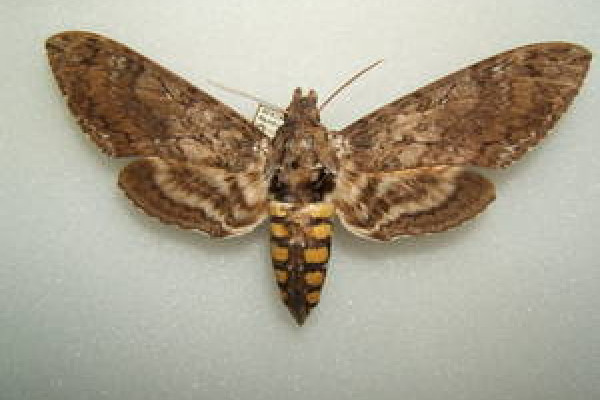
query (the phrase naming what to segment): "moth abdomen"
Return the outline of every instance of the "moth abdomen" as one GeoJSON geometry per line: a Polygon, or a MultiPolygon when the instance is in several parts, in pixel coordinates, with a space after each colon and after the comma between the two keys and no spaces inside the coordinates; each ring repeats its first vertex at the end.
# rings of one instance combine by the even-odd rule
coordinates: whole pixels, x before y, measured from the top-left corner
{"type": "Polygon", "coordinates": [[[330,256],[332,227],[331,222],[333,211],[333,205],[325,202],[302,204],[288,203],[271,201],[270,211],[271,256],[275,273],[275,277],[283,300],[300,326],[310,312],[319,303],[322,288],[325,281],[328,261],[330,256]]]}

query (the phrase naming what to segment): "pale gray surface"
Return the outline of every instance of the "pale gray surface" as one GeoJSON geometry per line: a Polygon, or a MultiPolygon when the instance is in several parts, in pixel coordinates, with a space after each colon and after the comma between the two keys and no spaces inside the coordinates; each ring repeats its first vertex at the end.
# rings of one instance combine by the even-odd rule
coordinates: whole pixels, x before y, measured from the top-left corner
{"type": "MultiPolygon", "coordinates": [[[[337,129],[385,102],[481,58],[525,43],[561,39],[584,44],[594,51],[600,48],[599,1],[376,1],[92,1],[3,1],[0,5],[1,56],[0,129],[0,208],[2,265],[0,271],[0,399],[46,399],[600,399],[599,243],[600,212],[600,120],[597,64],[593,66],[582,92],[551,138],[511,170],[487,173],[498,185],[498,199],[478,220],[451,232],[384,245],[359,240],[337,228],[329,277],[322,304],[299,330],[277,298],[267,252],[265,228],[240,239],[215,241],[161,224],[135,211],[114,184],[122,162],[108,159],[86,140],[68,114],[47,66],[42,44],[46,36],[65,29],[92,29],[129,44],[201,86],[208,77],[285,106],[295,85],[312,86],[325,96],[336,84],[373,60],[383,57],[388,61],[343,94],[322,116],[326,125],[337,129]]],[[[244,100],[215,91],[219,97],[251,117],[254,105],[244,100]]]]}

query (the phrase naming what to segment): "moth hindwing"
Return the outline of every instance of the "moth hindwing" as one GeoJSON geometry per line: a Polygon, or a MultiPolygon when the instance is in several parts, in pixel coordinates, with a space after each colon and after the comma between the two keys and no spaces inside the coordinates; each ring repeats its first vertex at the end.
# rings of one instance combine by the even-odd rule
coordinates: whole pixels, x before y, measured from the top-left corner
{"type": "Polygon", "coordinates": [[[119,185],[136,206],[162,221],[222,238],[247,233],[270,216],[271,254],[282,299],[300,325],[319,301],[331,249],[332,219],[335,213],[347,229],[361,237],[386,241],[402,236],[444,231],[477,215],[494,199],[494,184],[468,167],[507,167],[539,142],[555,124],[579,90],[588,69],[591,55],[584,47],[567,43],[541,43],[516,48],[472,65],[394,101],[369,114],[336,133],[328,131],[320,122],[316,92],[296,89],[275,137],[271,139],[235,111],[128,47],[99,35],[85,32],[63,32],[48,39],[46,46],[51,67],[70,108],[85,133],[110,157],[135,157],[119,174],[119,185]]]}

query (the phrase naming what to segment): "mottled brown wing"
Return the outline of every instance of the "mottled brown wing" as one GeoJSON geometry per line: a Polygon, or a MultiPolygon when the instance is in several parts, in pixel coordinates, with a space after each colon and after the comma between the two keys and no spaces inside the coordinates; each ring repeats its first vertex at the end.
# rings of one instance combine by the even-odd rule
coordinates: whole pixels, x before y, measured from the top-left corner
{"type": "Polygon", "coordinates": [[[267,184],[264,173],[270,146],[268,139],[257,129],[236,112],[155,63],[121,44],[96,34],[84,32],[64,32],[47,39],[46,46],[51,67],[71,110],[86,133],[104,152],[112,156],[142,156],[123,169],[118,181],[130,199],[147,213],[167,223],[172,223],[184,228],[196,229],[217,237],[231,236],[246,233],[263,220],[266,215],[267,184]]]}
{"type": "Polygon", "coordinates": [[[555,124],[577,93],[587,72],[591,56],[589,51],[578,45],[557,42],[528,45],[495,56],[452,74],[393,102],[360,119],[342,130],[337,137],[342,142],[338,152],[343,167],[359,171],[390,171],[444,164],[467,164],[488,167],[505,167],[522,156],[527,150],[538,143],[555,124]]]}
{"type": "Polygon", "coordinates": [[[123,45],[97,34],[73,31],[60,33],[49,38],[46,43],[49,60],[53,72],[72,112],[83,129],[104,152],[112,156],[166,156],[174,158],[201,160],[233,172],[246,170],[250,165],[262,163],[268,144],[266,137],[256,128],[236,112],[157,64],[123,45]]]}
{"type": "Polygon", "coordinates": [[[244,234],[251,230],[265,218],[267,201],[267,184],[260,172],[250,172],[243,174],[231,173],[221,168],[153,157],[147,157],[132,162],[121,171],[119,178],[119,184],[133,202],[151,216],[158,217],[162,222],[175,224],[183,228],[197,229],[215,237],[224,237],[244,234]]]}
{"type": "Polygon", "coordinates": [[[392,240],[400,236],[439,232],[458,225],[480,213],[495,196],[494,187],[492,183],[480,175],[457,166],[443,166],[427,167],[391,172],[366,173],[345,171],[339,175],[333,199],[339,217],[344,226],[354,234],[364,237],[383,241],[392,240]]]}

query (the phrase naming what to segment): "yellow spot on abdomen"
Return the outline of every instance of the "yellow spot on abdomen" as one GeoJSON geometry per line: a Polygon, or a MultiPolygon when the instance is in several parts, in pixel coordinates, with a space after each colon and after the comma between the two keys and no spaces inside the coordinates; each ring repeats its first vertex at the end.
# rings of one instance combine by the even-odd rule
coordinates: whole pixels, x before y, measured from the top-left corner
{"type": "Polygon", "coordinates": [[[334,211],[334,206],[330,203],[314,203],[307,206],[307,210],[310,215],[315,218],[328,218],[332,216],[334,211]]]}
{"type": "Polygon", "coordinates": [[[277,223],[271,223],[270,226],[271,234],[276,237],[280,238],[289,236],[289,233],[287,229],[283,224],[277,223]]]}
{"type": "Polygon", "coordinates": [[[331,236],[332,229],[330,224],[322,224],[311,227],[309,234],[312,238],[319,239],[325,239],[331,236]]]}
{"type": "Polygon", "coordinates": [[[313,272],[309,272],[304,275],[305,282],[309,285],[314,286],[321,286],[324,280],[324,276],[323,272],[319,271],[311,271],[313,272]]]}
{"type": "Polygon", "coordinates": [[[272,245],[271,250],[271,256],[274,261],[282,262],[287,261],[287,260],[289,256],[289,252],[288,248],[272,245]]]}
{"type": "Polygon", "coordinates": [[[323,263],[327,262],[328,258],[328,247],[320,247],[318,248],[309,248],[304,250],[304,261],[308,263],[323,263]]]}
{"type": "Polygon", "coordinates": [[[308,293],[307,293],[305,297],[307,302],[310,304],[314,304],[313,305],[319,302],[320,298],[320,292],[318,291],[313,291],[308,293]]]}
{"type": "Polygon", "coordinates": [[[284,217],[287,215],[287,211],[283,204],[277,202],[271,201],[269,205],[269,211],[270,215],[280,217],[284,217]]]}
{"type": "Polygon", "coordinates": [[[288,277],[288,272],[284,270],[275,269],[275,274],[277,282],[281,283],[285,283],[287,281],[288,277]]]}

